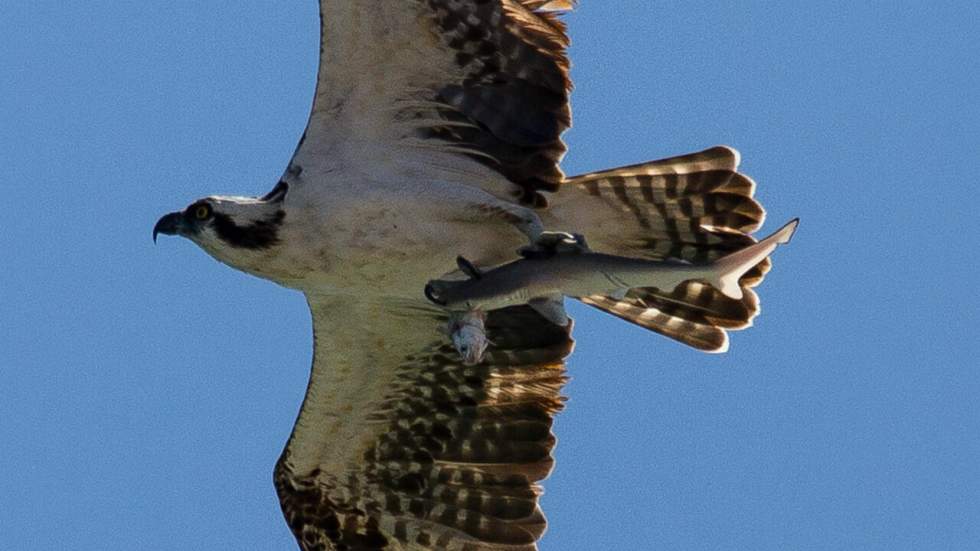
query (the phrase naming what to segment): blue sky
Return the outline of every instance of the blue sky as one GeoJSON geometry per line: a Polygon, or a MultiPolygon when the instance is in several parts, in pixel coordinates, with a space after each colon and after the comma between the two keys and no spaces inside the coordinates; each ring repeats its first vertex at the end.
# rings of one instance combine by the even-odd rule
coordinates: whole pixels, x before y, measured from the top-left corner
{"type": "MultiPolygon", "coordinates": [[[[572,17],[575,123],[565,168],[570,174],[683,153],[722,143],[737,147],[770,215],[765,231],[796,215],[804,221],[791,246],[777,251],[774,270],[761,288],[763,312],[752,330],[734,335],[728,355],[706,356],[576,305],[578,346],[570,364],[569,405],[556,424],[558,464],[542,501],[551,524],[541,549],[965,549],[980,542],[980,439],[976,195],[980,161],[980,106],[976,39],[980,10],[974,2],[826,2],[810,5],[590,0],[572,17]]],[[[271,472],[303,396],[310,358],[310,322],[302,296],[219,265],[187,242],[167,240],[154,247],[149,232],[158,216],[210,193],[264,194],[280,175],[305,124],[314,84],[317,47],[316,3],[260,1],[225,6],[190,2],[5,2],[0,9],[0,436],[0,546],[4,549],[294,549],[273,491],[271,472]]]]}

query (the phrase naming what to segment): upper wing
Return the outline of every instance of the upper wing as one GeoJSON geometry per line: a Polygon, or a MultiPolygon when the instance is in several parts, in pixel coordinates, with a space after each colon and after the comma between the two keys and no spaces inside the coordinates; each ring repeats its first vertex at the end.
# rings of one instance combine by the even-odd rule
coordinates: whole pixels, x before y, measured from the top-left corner
{"type": "Polygon", "coordinates": [[[573,0],[320,0],[321,28],[321,56],[313,113],[296,156],[304,156],[356,154],[358,149],[385,144],[414,146],[474,159],[499,172],[524,189],[526,198],[533,198],[538,190],[554,190],[564,177],[557,164],[566,150],[559,136],[570,124],[567,36],[554,11],[571,9],[573,0]]]}
{"type": "Polygon", "coordinates": [[[359,302],[347,297],[308,297],[314,321],[315,349],[310,385],[292,436],[275,469],[275,481],[286,519],[302,549],[405,549],[533,550],[547,523],[537,506],[538,481],[547,476],[552,466],[552,415],[563,407],[560,390],[565,381],[563,360],[572,350],[569,329],[550,324],[526,306],[491,312],[486,327],[494,343],[482,365],[465,367],[441,330],[445,323],[440,312],[409,305],[359,302]]]}

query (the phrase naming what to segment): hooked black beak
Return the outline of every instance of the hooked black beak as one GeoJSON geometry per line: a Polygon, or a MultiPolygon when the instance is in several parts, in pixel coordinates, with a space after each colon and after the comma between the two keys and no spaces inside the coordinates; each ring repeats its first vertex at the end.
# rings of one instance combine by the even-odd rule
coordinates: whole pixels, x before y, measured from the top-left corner
{"type": "Polygon", "coordinates": [[[183,225],[183,213],[179,212],[174,212],[165,215],[159,219],[153,229],[153,239],[155,243],[159,233],[167,235],[177,235],[180,229],[183,225]]]}

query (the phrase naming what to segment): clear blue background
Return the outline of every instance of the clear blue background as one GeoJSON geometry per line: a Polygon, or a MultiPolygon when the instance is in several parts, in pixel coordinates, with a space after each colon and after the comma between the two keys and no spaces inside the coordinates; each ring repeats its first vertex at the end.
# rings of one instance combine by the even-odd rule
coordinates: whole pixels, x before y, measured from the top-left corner
{"type": "MultiPolygon", "coordinates": [[[[793,246],[777,251],[774,270],[761,288],[763,314],[748,332],[736,334],[728,355],[704,355],[576,305],[578,350],[570,362],[569,407],[557,422],[558,464],[543,502],[552,526],[541,544],[545,550],[632,549],[963,549],[980,547],[980,411],[977,186],[980,169],[980,117],[977,4],[912,2],[728,3],[589,0],[569,20],[573,37],[576,118],[565,168],[570,174],[672,155],[723,143],[737,147],[770,215],[767,231],[795,215],[804,220],[793,246]]],[[[212,192],[263,194],[276,182],[304,126],[313,91],[318,40],[316,2],[68,2],[8,0],[0,9],[0,549],[293,549],[270,476],[305,391],[311,345],[308,313],[301,295],[238,273],[213,261],[187,242],[169,239],[154,247],[149,233],[158,216],[212,192]]]]}

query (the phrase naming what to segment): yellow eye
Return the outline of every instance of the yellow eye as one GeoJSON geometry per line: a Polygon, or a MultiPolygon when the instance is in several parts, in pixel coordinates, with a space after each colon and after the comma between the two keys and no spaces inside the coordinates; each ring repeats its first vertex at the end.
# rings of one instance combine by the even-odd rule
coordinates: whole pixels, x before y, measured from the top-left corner
{"type": "Polygon", "coordinates": [[[205,220],[211,217],[212,213],[212,210],[210,206],[206,204],[202,204],[194,207],[194,215],[196,219],[201,220],[205,220]]]}

